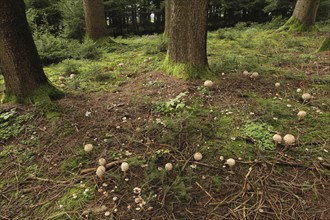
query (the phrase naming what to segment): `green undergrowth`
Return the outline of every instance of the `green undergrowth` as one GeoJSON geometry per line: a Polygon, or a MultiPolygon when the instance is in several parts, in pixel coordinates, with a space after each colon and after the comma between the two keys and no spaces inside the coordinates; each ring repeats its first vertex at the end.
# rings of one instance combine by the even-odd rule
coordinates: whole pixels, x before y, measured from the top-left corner
{"type": "Polygon", "coordinates": [[[31,126],[27,123],[33,116],[33,114],[29,113],[23,115],[19,115],[17,112],[15,108],[11,109],[11,110],[4,112],[0,114],[0,140],[2,141],[6,141],[10,139],[11,138],[17,138],[24,130],[28,130],[31,126]]]}

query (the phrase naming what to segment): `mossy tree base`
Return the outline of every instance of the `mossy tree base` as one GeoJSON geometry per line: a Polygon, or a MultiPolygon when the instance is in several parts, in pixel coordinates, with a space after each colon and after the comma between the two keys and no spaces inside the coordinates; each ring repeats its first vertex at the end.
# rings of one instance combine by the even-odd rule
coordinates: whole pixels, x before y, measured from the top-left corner
{"type": "Polygon", "coordinates": [[[318,30],[316,26],[314,25],[307,25],[303,23],[299,20],[293,16],[291,16],[291,17],[283,26],[278,29],[281,31],[288,31],[305,32],[309,32],[316,31],[318,30]]]}
{"type": "Polygon", "coordinates": [[[36,105],[41,108],[45,112],[48,119],[51,119],[56,118],[60,115],[57,106],[51,101],[59,99],[64,97],[64,93],[56,88],[50,84],[46,84],[41,86],[29,96],[27,97],[19,97],[13,94],[7,94],[5,93],[2,100],[1,99],[1,103],[11,103],[28,104],[32,104],[36,105]]]}
{"type": "Polygon", "coordinates": [[[317,51],[317,52],[330,51],[330,37],[328,37],[324,39],[321,45],[317,51]]]}
{"type": "Polygon", "coordinates": [[[161,69],[163,69],[167,74],[172,75],[179,78],[188,79],[202,79],[204,80],[209,79],[213,79],[215,78],[215,74],[211,71],[207,65],[203,66],[194,66],[190,64],[182,63],[175,63],[171,61],[169,56],[168,53],[162,65],[161,69]]]}

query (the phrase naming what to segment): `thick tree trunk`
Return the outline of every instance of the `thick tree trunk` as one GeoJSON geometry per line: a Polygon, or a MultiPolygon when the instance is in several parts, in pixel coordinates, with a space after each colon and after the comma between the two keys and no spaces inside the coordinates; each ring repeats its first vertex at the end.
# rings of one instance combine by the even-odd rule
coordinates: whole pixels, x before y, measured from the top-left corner
{"type": "Polygon", "coordinates": [[[293,14],[289,20],[279,29],[283,30],[302,31],[310,31],[315,29],[315,21],[317,12],[319,5],[320,0],[298,0],[295,6],[295,8],[293,14]]]}
{"type": "Polygon", "coordinates": [[[2,102],[20,102],[20,103],[37,101],[38,96],[41,91],[42,96],[57,95],[57,90],[48,83],[48,80],[43,70],[39,56],[28,25],[25,13],[25,8],[23,0],[0,0],[0,63],[5,82],[5,96],[2,102]]]}
{"type": "Polygon", "coordinates": [[[172,1],[174,0],[165,0],[165,22],[164,37],[167,38],[169,37],[169,33],[171,25],[171,21],[172,7],[172,1]]]}
{"type": "Polygon", "coordinates": [[[207,31],[207,14],[208,0],[173,0],[172,3],[171,24],[169,32],[169,39],[168,54],[164,64],[166,71],[171,74],[184,78],[204,78],[205,73],[209,73],[207,65],[206,45],[207,31]]]}
{"type": "Polygon", "coordinates": [[[106,23],[105,17],[103,0],[83,0],[84,12],[85,16],[86,30],[87,34],[91,39],[96,40],[103,38],[107,36],[107,32],[106,23]]]}

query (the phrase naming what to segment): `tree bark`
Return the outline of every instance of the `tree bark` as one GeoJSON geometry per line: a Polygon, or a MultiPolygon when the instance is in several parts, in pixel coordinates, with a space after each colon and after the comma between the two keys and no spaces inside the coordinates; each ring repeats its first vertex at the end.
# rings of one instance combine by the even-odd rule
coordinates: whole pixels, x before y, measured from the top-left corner
{"type": "Polygon", "coordinates": [[[203,78],[206,72],[210,73],[208,68],[206,51],[207,29],[207,16],[208,0],[172,0],[171,23],[169,33],[169,39],[168,54],[164,64],[165,70],[169,73],[184,78],[203,78]]]}
{"type": "Polygon", "coordinates": [[[172,1],[174,0],[165,0],[165,22],[164,37],[167,38],[169,37],[169,33],[171,25],[171,21],[172,7],[172,1]]]}
{"type": "Polygon", "coordinates": [[[5,82],[5,94],[3,102],[19,102],[21,103],[33,101],[33,100],[26,101],[33,96],[39,95],[37,91],[43,90],[42,94],[48,96],[59,92],[55,88],[51,86],[43,70],[40,58],[39,56],[28,25],[25,12],[25,6],[23,0],[0,0],[0,63],[5,82]]]}
{"type": "Polygon", "coordinates": [[[298,0],[295,6],[294,12],[293,13],[289,20],[279,29],[283,30],[302,31],[307,31],[314,30],[315,28],[315,21],[317,12],[319,5],[320,0],[298,0]]]}
{"type": "Polygon", "coordinates": [[[104,10],[104,5],[103,0],[83,0],[84,12],[85,16],[86,30],[87,34],[91,39],[96,40],[103,38],[107,36],[107,31],[105,15],[104,10]]]}

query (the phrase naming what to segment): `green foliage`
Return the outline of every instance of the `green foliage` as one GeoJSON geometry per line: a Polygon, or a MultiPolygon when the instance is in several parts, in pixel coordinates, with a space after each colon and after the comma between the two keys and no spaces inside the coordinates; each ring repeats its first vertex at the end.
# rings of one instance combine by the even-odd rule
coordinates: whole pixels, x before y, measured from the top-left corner
{"type": "Polygon", "coordinates": [[[13,137],[18,137],[20,133],[26,129],[27,127],[26,122],[30,120],[33,116],[33,115],[29,113],[24,115],[18,115],[16,111],[16,109],[11,109],[10,111],[1,113],[0,116],[0,139],[1,141],[5,141],[13,137]]]}
{"type": "Polygon", "coordinates": [[[91,40],[87,39],[82,43],[75,40],[71,40],[63,38],[59,36],[55,36],[48,33],[36,32],[34,36],[35,42],[37,47],[43,64],[45,65],[53,63],[57,63],[63,60],[68,59],[95,59],[99,58],[100,54],[99,50],[97,48],[97,44],[91,40]]]}
{"type": "Polygon", "coordinates": [[[330,49],[330,37],[326,37],[322,42],[318,50],[316,51],[318,52],[329,51],[330,49]]]}
{"type": "Polygon", "coordinates": [[[57,4],[62,16],[62,20],[61,21],[63,28],[63,36],[66,38],[70,38],[75,39],[82,40],[84,35],[85,35],[85,29],[84,31],[85,25],[84,16],[83,5],[81,1],[79,0],[59,0],[57,4]]]}
{"type": "Polygon", "coordinates": [[[274,131],[273,127],[265,123],[253,122],[248,122],[241,130],[242,134],[246,135],[246,136],[255,140],[255,145],[261,149],[262,150],[274,150],[275,146],[272,141],[272,137],[274,133],[274,131]]]}
{"type": "Polygon", "coordinates": [[[189,93],[187,92],[182,92],[173,99],[170,100],[164,103],[160,103],[156,104],[153,108],[153,111],[157,113],[168,114],[176,112],[181,111],[187,108],[187,107],[183,99],[182,98],[186,96],[189,93]]]}

